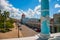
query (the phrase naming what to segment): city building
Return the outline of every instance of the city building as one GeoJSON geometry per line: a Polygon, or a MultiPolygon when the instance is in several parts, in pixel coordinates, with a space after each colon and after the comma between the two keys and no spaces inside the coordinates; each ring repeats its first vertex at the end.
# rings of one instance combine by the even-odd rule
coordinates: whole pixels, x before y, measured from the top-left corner
{"type": "MultiPolygon", "coordinates": [[[[27,18],[26,19],[25,14],[22,14],[21,22],[24,24],[26,24],[33,28],[33,27],[37,28],[41,28],[41,20],[39,23],[39,19],[33,18],[27,18]]],[[[50,31],[51,33],[60,32],[60,24],[58,20],[60,18],[60,14],[55,14],[54,13],[53,18],[50,19],[50,31]]]]}
{"type": "Polygon", "coordinates": [[[56,32],[60,32],[60,13],[56,14],[53,15],[54,21],[54,31],[56,32]]]}
{"type": "Polygon", "coordinates": [[[53,25],[54,23],[54,19],[52,17],[50,20],[50,32],[53,33],[54,33],[54,29],[53,25]]]}

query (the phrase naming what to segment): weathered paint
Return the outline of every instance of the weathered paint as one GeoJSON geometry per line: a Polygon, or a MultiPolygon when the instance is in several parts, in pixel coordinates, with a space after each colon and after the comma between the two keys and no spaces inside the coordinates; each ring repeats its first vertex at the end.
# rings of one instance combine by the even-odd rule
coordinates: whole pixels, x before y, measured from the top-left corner
{"type": "Polygon", "coordinates": [[[49,1],[47,0],[41,0],[41,33],[44,34],[49,34],[50,32],[50,30],[49,25],[50,27],[49,22],[49,1]]]}

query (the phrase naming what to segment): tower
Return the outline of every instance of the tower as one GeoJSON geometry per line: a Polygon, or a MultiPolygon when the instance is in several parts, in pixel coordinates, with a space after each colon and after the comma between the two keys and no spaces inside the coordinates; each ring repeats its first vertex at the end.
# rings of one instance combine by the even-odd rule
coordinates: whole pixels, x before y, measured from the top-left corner
{"type": "Polygon", "coordinates": [[[21,17],[21,22],[22,24],[25,18],[25,14],[23,13],[21,17]]]}
{"type": "Polygon", "coordinates": [[[23,12],[22,17],[22,19],[25,18],[25,14],[23,12]]]}

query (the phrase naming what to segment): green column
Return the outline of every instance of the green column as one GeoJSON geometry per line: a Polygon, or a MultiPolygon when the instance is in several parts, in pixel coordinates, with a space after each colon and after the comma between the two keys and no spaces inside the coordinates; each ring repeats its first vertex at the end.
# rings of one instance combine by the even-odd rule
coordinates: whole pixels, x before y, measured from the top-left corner
{"type": "Polygon", "coordinates": [[[48,40],[48,39],[50,36],[50,27],[49,14],[49,0],[41,0],[41,28],[40,39],[38,40],[42,39],[43,40],[48,40]]]}
{"type": "Polygon", "coordinates": [[[48,27],[50,27],[49,23],[50,25],[49,20],[49,1],[47,0],[41,0],[41,33],[44,34],[49,34],[50,32],[50,28],[48,27]]]}

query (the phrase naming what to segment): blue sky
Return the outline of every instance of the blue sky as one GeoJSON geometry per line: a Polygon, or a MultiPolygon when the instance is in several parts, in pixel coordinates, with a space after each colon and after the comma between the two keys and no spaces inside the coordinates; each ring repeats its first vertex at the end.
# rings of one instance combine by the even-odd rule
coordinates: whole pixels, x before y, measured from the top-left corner
{"type": "Polygon", "coordinates": [[[52,15],[58,13],[58,12],[60,9],[60,7],[57,7],[60,6],[60,0],[51,0],[50,3],[50,16],[54,16],[52,15]],[[57,4],[58,4],[59,5],[57,5],[57,4]]]}
{"type": "Polygon", "coordinates": [[[15,7],[21,9],[25,11],[27,11],[29,8],[34,9],[34,7],[40,4],[38,0],[9,0],[10,3],[15,7]]]}
{"type": "MultiPolygon", "coordinates": [[[[11,17],[17,18],[21,18],[22,13],[23,13],[27,16],[25,17],[34,18],[40,18],[41,14],[40,9],[41,11],[41,2],[40,1],[42,0],[0,0],[2,1],[0,7],[1,5],[1,10],[2,8],[9,11],[10,11],[11,15],[11,17]]],[[[59,13],[60,11],[60,0],[51,0],[49,1],[50,13],[50,17],[53,17],[53,14],[59,13]]]]}

